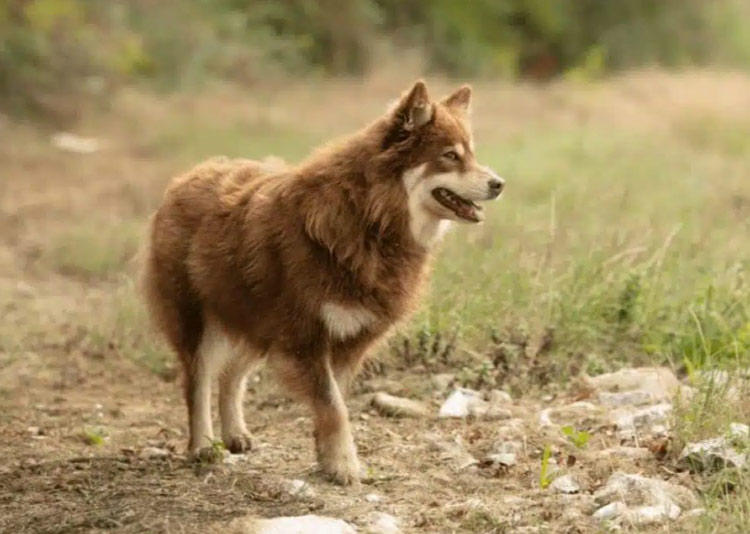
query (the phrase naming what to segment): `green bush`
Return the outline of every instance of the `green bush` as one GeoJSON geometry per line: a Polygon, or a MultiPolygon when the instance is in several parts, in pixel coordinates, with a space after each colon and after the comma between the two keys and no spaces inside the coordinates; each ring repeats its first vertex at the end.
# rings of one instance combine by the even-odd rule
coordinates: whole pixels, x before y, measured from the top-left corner
{"type": "Polygon", "coordinates": [[[0,106],[10,111],[54,111],[62,104],[75,107],[76,97],[89,97],[114,84],[144,80],[166,90],[188,86],[216,77],[251,83],[272,73],[362,73],[372,65],[376,42],[385,42],[394,54],[404,47],[422,51],[430,70],[459,76],[480,75],[544,79],[564,74],[586,79],[621,69],[650,64],[677,66],[704,64],[750,65],[750,10],[744,0],[622,0],[614,3],[597,0],[522,0],[457,2],[453,0],[286,0],[195,0],[92,2],[85,0],[0,0],[0,106]]]}

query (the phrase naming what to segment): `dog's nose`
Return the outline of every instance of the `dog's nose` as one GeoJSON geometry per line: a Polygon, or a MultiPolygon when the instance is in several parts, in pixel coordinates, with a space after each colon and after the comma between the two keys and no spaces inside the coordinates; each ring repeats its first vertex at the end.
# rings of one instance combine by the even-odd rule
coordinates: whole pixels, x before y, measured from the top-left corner
{"type": "Polygon", "coordinates": [[[490,190],[491,195],[493,195],[493,198],[499,196],[502,191],[504,187],[504,180],[497,178],[493,178],[488,181],[488,186],[490,190]]]}

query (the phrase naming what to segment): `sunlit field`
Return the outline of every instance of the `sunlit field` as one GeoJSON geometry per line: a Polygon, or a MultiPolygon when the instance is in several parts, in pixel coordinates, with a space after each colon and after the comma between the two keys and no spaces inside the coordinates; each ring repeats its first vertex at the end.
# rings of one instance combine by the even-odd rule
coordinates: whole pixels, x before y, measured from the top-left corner
{"type": "MultiPolygon", "coordinates": [[[[394,331],[364,379],[401,376],[411,397],[426,394],[417,384],[426,373],[454,372],[460,385],[477,389],[504,388],[519,400],[561,395],[577,377],[644,365],[664,365],[698,388],[694,398],[675,405],[672,447],[659,467],[643,467],[648,473],[671,468],[681,444],[725,430],[731,422],[750,423],[746,398],[700,384],[698,378],[705,369],[745,369],[750,360],[750,77],[725,72],[695,71],[678,74],[642,70],[600,82],[559,81],[546,86],[481,82],[474,83],[473,120],[478,159],[507,179],[504,197],[488,207],[483,226],[455,226],[436,253],[430,287],[417,314],[394,331]]],[[[8,121],[0,124],[0,427],[0,450],[6,459],[64,459],[91,451],[108,458],[149,439],[169,439],[182,448],[184,437],[167,429],[186,428],[173,358],[150,330],[135,285],[137,254],[146,225],[169,179],[204,158],[218,154],[256,158],[271,154],[295,163],[321,142],[354,130],[380,114],[413,80],[403,74],[381,73],[365,79],[263,84],[248,92],[221,85],[177,96],[156,96],[131,89],[115,95],[105,109],[85,116],[75,133],[96,138],[101,145],[92,155],[60,151],[50,144],[51,129],[8,121]],[[46,439],[27,440],[27,426],[50,425],[46,439]],[[65,417],[43,424],[38,413],[58,405],[65,417]],[[105,417],[90,415],[95,403],[105,405],[105,417]]],[[[95,511],[118,505],[141,511],[135,488],[127,498],[108,493],[64,516],[63,525],[38,530],[22,512],[33,497],[2,497],[13,532],[79,532],[118,528],[117,532],[176,531],[254,511],[270,516],[258,485],[230,498],[205,483],[199,492],[206,503],[181,502],[164,524],[147,504],[140,524],[119,516],[119,526],[99,523],[95,511]],[[204,504],[225,498],[226,508],[204,504]]],[[[741,533],[750,520],[750,491],[744,472],[736,471],[731,481],[708,476],[691,481],[708,513],[701,518],[652,528],[654,532],[741,533]]],[[[264,470],[304,471],[312,461],[305,428],[295,422],[305,411],[268,393],[262,371],[256,388],[274,412],[260,416],[256,426],[272,429],[274,450],[284,446],[283,433],[294,435],[295,458],[275,456],[264,470]]],[[[407,532],[516,532],[500,501],[484,512],[459,515],[437,508],[421,527],[415,522],[407,532]]],[[[531,454],[525,469],[500,483],[545,495],[537,486],[539,459],[531,454]]],[[[591,523],[567,531],[537,510],[525,524],[537,532],[601,532],[591,523]]],[[[54,469],[32,484],[53,511],[65,509],[54,497],[54,469]]],[[[380,425],[370,417],[361,447],[377,457],[380,425]]],[[[415,489],[420,510],[429,509],[431,483],[445,489],[446,481],[420,480],[415,489]]],[[[335,489],[320,489],[327,514],[346,513],[348,504],[331,504],[335,489]]],[[[389,480],[369,490],[406,496],[403,480],[389,480]]],[[[427,78],[433,97],[449,91],[457,82],[427,78]]],[[[482,481],[439,491],[451,503],[482,481]]],[[[400,475],[411,470],[406,453],[390,467],[400,475]]],[[[284,501],[276,509],[304,513],[305,506],[284,501]]],[[[186,475],[184,487],[202,479],[186,475]]],[[[363,400],[352,411],[368,413],[363,400]]],[[[541,449],[546,443],[540,438],[529,447],[541,449]]],[[[469,431],[460,422],[450,431],[469,431]]],[[[413,512],[402,502],[404,518],[413,512]]]]}

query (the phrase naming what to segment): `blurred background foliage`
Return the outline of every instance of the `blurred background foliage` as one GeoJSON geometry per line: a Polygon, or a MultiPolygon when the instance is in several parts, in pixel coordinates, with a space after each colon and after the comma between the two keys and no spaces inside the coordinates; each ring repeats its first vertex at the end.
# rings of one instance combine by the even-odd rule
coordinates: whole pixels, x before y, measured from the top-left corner
{"type": "Polygon", "coordinates": [[[11,113],[45,112],[66,98],[106,93],[104,89],[120,83],[146,82],[160,89],[186,88],[216,77],[245,83],[275,75],[362,74],[382,60],[392,59],[409,49],[423,57],[430,72],[463,77],[496,77],[547,80],[561,75],[588,79],[636,66],[682,67],[695,65],[750,66],[750,3],[746,0],[475,0],[468,2],[453,0],[159,0],[0,0],[0,106],[11,113]]]}

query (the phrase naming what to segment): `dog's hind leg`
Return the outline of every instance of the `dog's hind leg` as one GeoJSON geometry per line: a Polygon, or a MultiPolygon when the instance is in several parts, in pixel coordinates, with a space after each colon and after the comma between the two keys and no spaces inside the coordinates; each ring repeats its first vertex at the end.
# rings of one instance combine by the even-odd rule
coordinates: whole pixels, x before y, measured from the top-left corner
{"type": "Polygon", "coordinates": [[[275,358],[270,361],[286,385],[312,408],[315,428],[314,433],[318,461],[323,471],[338,483],[346,485],[357,483],[360,477],[360,467],[349,421],[348,412],[328,358],[322,357],[304,361],[288,358],[275,358]]]}
{"type": "Polygon", "coordinates": [[[189,429],[188,454],[199,455],[201,450],[212,446],[213,440],[211,413],[211,374],[206,347],[205,324],[201,305],[196,301],[185,299],[181,302],[172,302],[165,299],[159,303],[161,312],[164,319],[162,324],[168,339],[181,361],[184,373],[184,395],[188,413],[189,429]]]}
{"type": "Polygon", "coordinates": [[[203,449],[210,448],[213,444],[214,439],[212,426],[211,407],[211,376],[203,357],[199,353],[186,374],[185,394],[189,417],[190,435],[188,451],[191,455],[199,455],[203,449]]]}
{"type": "Polygon", "coordinates": [[[219,377],[219,407],[222,429],[222,439],[229,452],[238,453],[252,449],[252,438],[246,427],[243,410],[243,399],[246,388],[247,377],[255,362],[252,354],[244,348],[234,347],[233,354],[230,360],[226,364],[219,377]]]}

